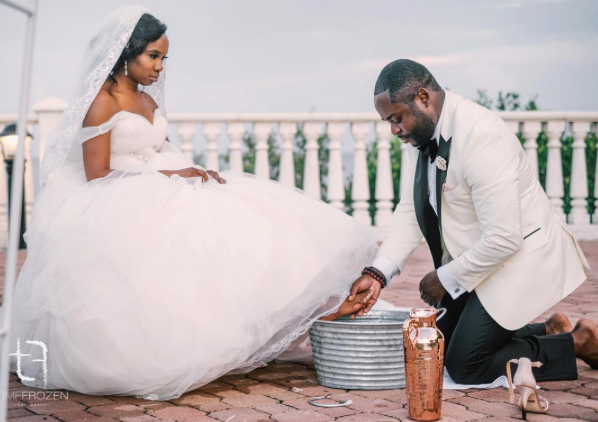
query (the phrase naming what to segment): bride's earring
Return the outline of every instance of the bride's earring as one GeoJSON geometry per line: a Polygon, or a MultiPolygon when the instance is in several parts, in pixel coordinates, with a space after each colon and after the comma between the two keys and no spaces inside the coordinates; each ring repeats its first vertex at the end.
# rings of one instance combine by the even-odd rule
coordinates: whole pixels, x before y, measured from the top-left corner
{"type": "Polygon", "coordinates": [[[128,76],[128,72],[127,61],[125,61],[125,68],[124,72],[125,76],[128,76]]]}

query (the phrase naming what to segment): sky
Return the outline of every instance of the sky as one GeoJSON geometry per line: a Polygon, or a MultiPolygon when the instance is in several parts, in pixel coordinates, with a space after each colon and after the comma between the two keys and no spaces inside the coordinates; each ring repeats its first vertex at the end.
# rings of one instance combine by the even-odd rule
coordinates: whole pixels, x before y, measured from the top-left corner
{"type": "MultiPolygon", "coordinates": [[[[389,1],[377,0],[167,0],[139,1],[168,26],[170,46],[167,68],[167,109],[176,112],[373,112],[373,88],[382,66],[397,58],[410,58],[427,66],[442,86],[471,99],[476,99],[478,89],[485,89],[494,100],[499,90],[519,92],[524,102],[535,96],[540,109],[562,111],[598,111],[598,0],[508,0],[500,1],[466,0],[389,1]]],[[[40,0],[35,49],[31,105],[47,97],[70,98],[83,52],[90,37],[89,27],[116,8],[132,2],[115,0],[40,0]]],[[[0,3],[0,113],[17,112],[21,77],[26,21],[23,15],[0,3]]]]}

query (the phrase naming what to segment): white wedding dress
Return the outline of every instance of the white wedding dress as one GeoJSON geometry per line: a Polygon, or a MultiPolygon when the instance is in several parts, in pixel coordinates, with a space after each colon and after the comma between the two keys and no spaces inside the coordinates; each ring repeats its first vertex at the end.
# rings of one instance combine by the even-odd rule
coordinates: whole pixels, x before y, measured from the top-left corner
{"type": "MultiPolygon", "coordinates": [[[[82,159],[64,167],[41,192],[36,201],[31,224],[26,234],[28,255],[16,285],[11,346],[13,353],[19,338],[21,353],[32,355],[21,359],[21,373],[36,380],[23,382],[30,386],[72,390],[87,394],[135,395],[149,399],[171,399],[209,382],[230,371],[247,371],[277,357],[320,316],[332,312],[347,296],[351,284],[375,255],[377,241],[372,231],[337,209],[277,183],[242,174],[222,172],[229,184],[165,176],[156,170],[188,168],[186,157],[166,140],[169,123],[157,108],[152,123],[142,116],[122,110],[101,126],[81,129],[78,143],[111,130],[111,168],[116,169],[109,176],[86,183],[82,159]],[[41,347],[28,341],[43,342],[47,347],[47,383],[43,385],[43,371],[41,347]]],[[[16,371],[17,357],[11,356],[11,370],[16,371]]],[[[80,154],[81,148],[73,148],[71,153],[80,154]]]]}

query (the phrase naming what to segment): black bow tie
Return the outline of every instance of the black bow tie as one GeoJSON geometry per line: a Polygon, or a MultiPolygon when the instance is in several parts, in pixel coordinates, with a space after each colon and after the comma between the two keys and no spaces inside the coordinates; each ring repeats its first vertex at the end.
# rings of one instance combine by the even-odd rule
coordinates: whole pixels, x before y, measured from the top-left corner
{"type": "Polygon", "coordinates": [[[425,145],[418,147],[419,150],[425,154],[423,155],[428,155],[430,159],[430,163],[434,162],[438,154],[438,144],[436,140],[432,139],[425,145]]]}

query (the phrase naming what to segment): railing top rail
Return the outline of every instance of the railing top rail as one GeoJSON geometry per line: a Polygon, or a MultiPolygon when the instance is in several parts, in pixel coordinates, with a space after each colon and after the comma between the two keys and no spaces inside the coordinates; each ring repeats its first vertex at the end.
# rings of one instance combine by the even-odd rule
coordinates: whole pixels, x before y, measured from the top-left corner
{"type": "MultiPolygon", "coordinates": [[[[170,112],[167,117],[171,123],[191,122],[202,123],[241,123],[270,122],[274,123],[291,122],[347,122],[358,123],[381,122],[379,114],[370,112],[325,112],[303,113],[204,113],[170,112]]],[[[559,121],[574,122],[598,122],[598,111],[585,112],[581,111],[574,112],[552,111],[516,111],[512,112],[496,112],[503,120],[524,122],[528,121],[541,122],[559,121]]],[[[0,115],[0,124],[6,124],[14,122],[19,118],[17,113],[5,113],[0,115]]],[[[39,119],[39,112],[28,114],[28,124],[37,123],[39,119]]]]}
{"type": "Polygon", "coordinates": [[[518,121],[539,121],[543,122],[554,121],[573,121],[598,122],[598,112],[594,111],[587,112],[581,111],[564,112],[562,111],[516,111],[504,112],[496,112],[503,120],[518,121]]]}
{"type": "MultiPolygon", "coordinates": [[[[18,114],[16,113],[7,113],[5,114],[0,114],[0,124],[6,125],[7,124],[15,123],[18,119],[18,114]]],[[[30,113],[27,119],[29,124],[37,123],[38,121],[38,114],[34,113],[30,113]]]]}
{"type": "MultiPolygon", "coordinates": [[[[238,122],[242,123],[261,122],[376,122],[380,122],[379,114],[366,112],[332,113],[186,113],[172,112],[167,116],[171,122],[181,122],[185,121],[204,122],[238,122]]],[[[598,122],[598,112],[573,112],[551,111],[522,111],[518,112],[496,112],[502,119],[513,121],[539,121],[543,122],[554,121],[573,121],[598,122]]]]}
{"type": "Polygon", "coordinates": [[[197,122],[231,122],[242,123],[265,122],[365,122],[380,121],[379,115],[375,113],[341,113],[337,112],[323,113],[191,113],[169,112],[168,117],[169,121],[174,122],[190,121],[197,122]]]}

